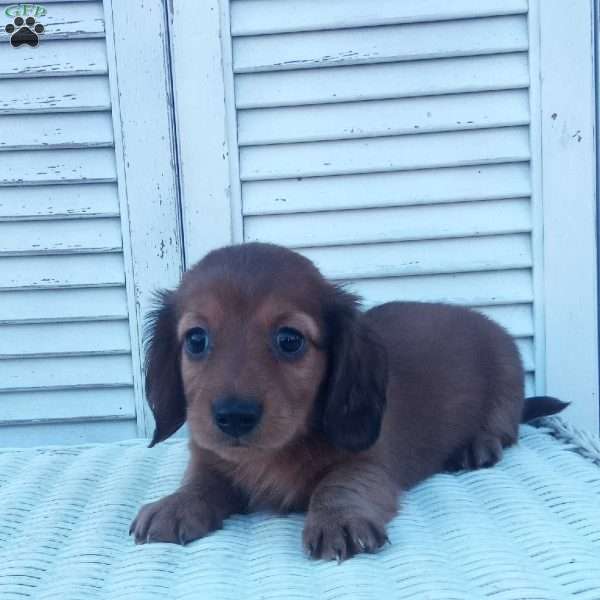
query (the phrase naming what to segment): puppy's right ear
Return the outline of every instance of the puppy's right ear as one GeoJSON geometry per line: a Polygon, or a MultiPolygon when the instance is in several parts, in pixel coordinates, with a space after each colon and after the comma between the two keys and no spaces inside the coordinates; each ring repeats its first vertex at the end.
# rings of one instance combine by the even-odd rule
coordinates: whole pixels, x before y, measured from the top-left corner
{"type": "Polygon", "coordinates": [[[145,382],[146,398],[155,418],[155,430],[149,448],[168,438],[182,426],[186,418],[186,408],[180,369],[179,347],[176,331],[175,294],[169,290],[156,293],[157,306],[148,316],[146,323],[146,356],[145,367],[146,377],[145,382]]]}

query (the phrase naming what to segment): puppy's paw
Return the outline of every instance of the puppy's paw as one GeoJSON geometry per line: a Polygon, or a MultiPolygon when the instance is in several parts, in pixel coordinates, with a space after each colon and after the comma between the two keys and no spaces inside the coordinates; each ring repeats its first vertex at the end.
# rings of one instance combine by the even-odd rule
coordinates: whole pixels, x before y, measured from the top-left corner
{"type": "Polygon", "coordinates": [[[304,546],[311,558],[342,561],[362,552],[374,553],[388,541],[384,525],[373,521],[360,515],[335,515],[309,511],[303,533],[303,540],[304,546]]]}
{"type": "Polygon", "coordinates": [[[503,454],[503,449],[501,441],[499,438],[490,434],[481,432],[475,436],[471,442],[454,453],[446,463],[445,468],[448,471],[454,471],[467,470],[491,467],[501,459],[503,454]]]}
{"type": "Polygon", "coordinates": [[[155,542],[166,542],[184,545],[222,527],[222,519],[202,500],[191,494],[176,492],[157,501],[144,505],[132,523],[129,531],[130,535],[134,533],[135,543],[139,544],[155,542]]]}

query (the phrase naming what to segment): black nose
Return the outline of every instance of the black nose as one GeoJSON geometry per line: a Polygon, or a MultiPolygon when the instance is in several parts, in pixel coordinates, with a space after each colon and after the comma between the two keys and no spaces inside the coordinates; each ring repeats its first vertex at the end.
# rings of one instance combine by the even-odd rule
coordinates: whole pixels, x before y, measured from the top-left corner
{"type": "Polygon", "coordinates": [[[236,437],[240,437],[247,434],[255,428],[261,418],[262,412],[262,408],[256,401],[238,398],[239,397],[228,397],[214,402],[213,407],[213,417],[215,422],[219,429],[229,436],[236,437]]]}

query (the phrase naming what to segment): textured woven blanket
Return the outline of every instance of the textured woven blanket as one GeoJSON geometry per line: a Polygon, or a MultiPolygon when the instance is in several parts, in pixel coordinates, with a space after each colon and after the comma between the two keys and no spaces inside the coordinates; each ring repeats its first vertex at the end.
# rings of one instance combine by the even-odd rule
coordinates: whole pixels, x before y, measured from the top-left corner
{"type": "Polygon", "coordinates": [[[0,599],[168,599],[247,600],[318,599],[533,600],[600,600],[600,445],[596,438],[572,431],[559,419],[548,419],[540,430],[523,426],[520,446],[509,450],[500,464],[489,470],[435,476],[406,495],[401,510],[389,528],[390,545],[376,555],[359,556],[341,564],[307,560],[301,550],[302,515],[279,517],[262,514],[228,519],[224,530],[184,547],[166,544],[134,545],[127,528],[141,504],[176,490],[188,457],[185,442],[173,440],[148,450],[142,440],[113,444],[0,451],[0,599]]]}

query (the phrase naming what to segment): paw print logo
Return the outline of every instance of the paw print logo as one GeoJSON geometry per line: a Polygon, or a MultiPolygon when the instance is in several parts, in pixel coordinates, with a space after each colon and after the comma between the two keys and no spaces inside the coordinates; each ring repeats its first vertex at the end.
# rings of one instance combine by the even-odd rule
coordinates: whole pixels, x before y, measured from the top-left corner
{"type": "Polygon", "coordinates": [[[24,19],[20,16],[16,16],[12,24],[7,24],[5,27],[5,32],[11,35],[10,42],[13,47],[18,47],[25,44],[35,48],[39,42],[39,35],[44,32],[44,26],[36,21],[34,17],[30,16],[24,19]]]}

